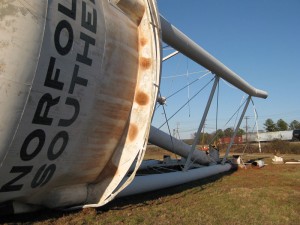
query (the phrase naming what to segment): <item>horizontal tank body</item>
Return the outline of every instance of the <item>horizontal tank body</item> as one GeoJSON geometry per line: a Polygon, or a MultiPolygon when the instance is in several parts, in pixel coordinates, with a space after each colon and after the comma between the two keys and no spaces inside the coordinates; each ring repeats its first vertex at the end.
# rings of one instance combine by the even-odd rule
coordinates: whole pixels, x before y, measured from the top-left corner
{"type": "Polygon", "coordinates": [[[133,0],[122,1],[88,0],[77,1],[71,0],[35,0],[31,1],[5,0],[0,3],[0,105],[0,203],[9,202],[21,205],[32,204],[53,208],[79,204],[84,205],[94,204],[101,205],[113,198],[116,188],[122,180],[134,160],[138,159],[138,166],[144,154],[159,84],[161,58],[160,53],[160,37],[159,22],[155,2],[143,0],[134,1],[135,7],[132,11],[133,0]]]}
{"type": "MultiPolygon", "coordinates": [[[[229,170],[230,165],[215,165],[187,171],[148,177],[138,177],[131,187],[125,189],[134,179],[136,172],[142,161],[145,151],[160,82],[161,64],[161,40],[214,73],[217,79],[222,78],[246,93],[251,97],[267,98],[267,92],[256,89],[190,39],[165,19],[159,16],[155,0],[2,0],[0,6],[0,201],[1,213],[20,213],[35,210],[40,207],[59,208],[97,207],[105,204],[117,196],[125,195],[162,188],[186,182],[229,170]],[[164,180],[168,180],[168,186],[164,186],[164,180]]],[[[169,141],[159,131],[150,140],[186,157],[190,148],[179,141],[176,149],[171,149],[169,141]]],[[[213,157],[195,153],[192,159],[202,164],[208,164],[213,157]]],[[[147,167],[156,162],[147,162],[147,167]]]]}

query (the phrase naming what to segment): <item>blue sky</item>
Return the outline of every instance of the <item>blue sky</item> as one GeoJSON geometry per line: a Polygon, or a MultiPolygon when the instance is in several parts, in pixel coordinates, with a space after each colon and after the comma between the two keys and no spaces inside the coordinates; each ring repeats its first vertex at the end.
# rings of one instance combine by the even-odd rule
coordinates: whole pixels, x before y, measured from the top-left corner
{"type": "MultiPolygon", "coordinates": [[[[276,121],[282,119],[289,123],[295,119],[300,121],[300,102],[299,97],[300,87],[300,0],[280,0],[276,1],[268,0],[253,0],[249,1],[231,0],[187,0],[183,1],[175,0],[157,0],[158,8],[161,14],[169,21],[202,47],[256,88],[266,90],[269,94],[267,100],[254,98],[255,107],[258,113],[258,122],[260,130],[264,128],[263,124],[268,117],[276,121]]],[[[194,73],[207,70],[180,54],[163,63],[161,90],[162,96],[167,96],[205,74],[205,72],[194,73]],[[192,74],[170,78],[172,76],[186,74],[187,72],[192,74]]],[[[178,123],[180,135],[185,138],[189,137],[196,130],[202,115],[207,100],[211,85],[204,90],[175,116],[169,122],[171,133],[178,123]]],[[[238,108],[242,100],[247,95],[222,81],[220,83],[218,122],[218,128],[222,129],[235,125],[236,116],[227,125],[226,123],[238,108]]],[[[167,100],[166,113],[168,117],[170,116],[209,81],[213,76],[209,74],[173,97],[167,100]]],[[[215,98],[206,122],[206,132],[213,132],[216,127],[216,98],[215,98]]],[[[165,120],[161,106],[154,116],[153,125],[159,127],[165,120]]],[[[249,130],[253,130],[254,122],[253,108],[250,104],[246,115],[250,118],[248,122],[249,130]]],[[[174,51],[167,48],[162,52],[166,55],[174,51]]],[[[245,119],[240,127],[245,129],[245,119]]],[[[167,126],[163,126],[163,130],[167,131],[167,126]]]]}

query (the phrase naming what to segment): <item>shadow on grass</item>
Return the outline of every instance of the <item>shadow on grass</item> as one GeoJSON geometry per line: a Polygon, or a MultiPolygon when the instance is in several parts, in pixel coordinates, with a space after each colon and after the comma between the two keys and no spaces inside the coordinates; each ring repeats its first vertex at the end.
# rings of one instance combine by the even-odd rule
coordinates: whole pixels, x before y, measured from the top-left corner
{"type": "Polygon", "coordinates": [[[76,214],[79,210],[77,211],[67,212],[67,213],[62,211],[49,209],[42,209],[42,210],[34,212],[28,213],[11,215],[7,215],[1,216],[0,221],[1,224],[5,223],[20,224],[31,224],[35,222],[42,222],[46,220],[52,219],[53,220],[60,218],[66,215],[72,214],[76,214]]]}
{"type": "MultiPolygon", "coordinates": [[[[112,210],[122,210],[128,208],[136,208],[142,206],[148,205],[147,202],[167,196],[171,196],[197,187],[201,187],[196,191],[202,191],[207,188],[208,184],[220,181],[224,176],[229,176],[237,170],[233,169],[232,170],[225,172],[209,177],[191,182],[179,185],[172,187],[159,190],[137,195],[125,197],[113,200],[104,206],[97,208],[96,210],[98,214],[112,210]]],[[[20,214],[13,215],[1,216],[0,223],[11,223],[15,224],[19,223],[26,224],[31,224],[35,222],[41,222],[51,220],[52,224],[57,219],[61,218],[65,216],[77,216],[78,213],[82,212],[82,210],[67,211],[63,211],[50,209],[43,209],[36,212],[20,214]]]]}
{"type": "Polygon", "coordinates": [[[120,210],[128,208],[128,207],[133,208],[148,204],[147,202],[158,199],[162,197],[170,196],[198,187],[197,191],[201,191],[207,188],[208,184],[220,181],[224,176],[229,176],[237,170],[232,168],[232,170],[218,174],[205,178],[179,185],[154,191],[136,195],[126,197],[118,198],[109,203],[104,206],[97,209],[98,212],[103,212],[111,210],[120,210]]]}

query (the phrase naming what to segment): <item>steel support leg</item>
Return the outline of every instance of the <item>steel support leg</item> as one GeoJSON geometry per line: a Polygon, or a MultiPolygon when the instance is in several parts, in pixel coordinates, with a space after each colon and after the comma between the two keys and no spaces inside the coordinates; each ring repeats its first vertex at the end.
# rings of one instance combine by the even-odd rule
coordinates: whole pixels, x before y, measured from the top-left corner
{"type": "Polygon", "coordinates": [[[234,139],[238,131],[245,114],[248,107],[249,103],[251,99],[251,98],[250,94],[247,99],[247,101],[245,105],[242,113],[239,120],[234,132],[233,137],[232,135],[231,140],[229,146],[228,146],[224,157],[222,161],[222,165],[223,163],[224,165],[227,158],[234,141],[234,139]]]}
{"type": "Polygon", "coordinates": [[[219,77],[217,76],[215,76],[215,80],[209,97],[205,110],[203,114],[202,119],[201,121],[193,143],[190,151],[186,162],[184,167],[184,171],[187,171],[191,163],[191,158],[195,149],[195,148],[198,143],[200,137],[201,131],[202,130],[208,113],[212,100],[213,99],[216,88],[219,81],[219,77]]]}

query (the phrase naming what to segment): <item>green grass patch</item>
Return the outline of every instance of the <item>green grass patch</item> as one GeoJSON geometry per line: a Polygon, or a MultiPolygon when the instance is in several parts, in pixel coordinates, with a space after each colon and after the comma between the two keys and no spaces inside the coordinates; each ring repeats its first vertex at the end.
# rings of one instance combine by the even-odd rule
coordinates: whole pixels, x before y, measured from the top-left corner
{"type": "Polygon", "coordinates": [[[75,212],[64,212],[46,210],[42,212],[8,217],[2,222],[17,224],[112,224],[213,224],[293,224],[298,225],[300,216],[300,165],[274,165],[270,164],[260,169],[240,169],[236,171],[231,171],[205,179],[158,191],[124,198],[115,200],[107,205],[97,209],[86,209],[75,212]]]}

